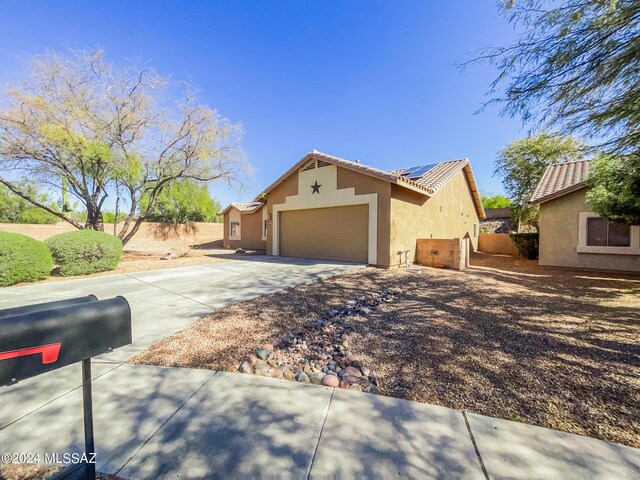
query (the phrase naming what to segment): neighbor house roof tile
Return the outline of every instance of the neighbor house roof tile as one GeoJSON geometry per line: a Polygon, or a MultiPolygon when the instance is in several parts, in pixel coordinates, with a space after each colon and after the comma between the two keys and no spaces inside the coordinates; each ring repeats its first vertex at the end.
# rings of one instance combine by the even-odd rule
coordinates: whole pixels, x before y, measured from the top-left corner
{"type": "Polygon", "coordinates": [[[534,204],[541,203],[577,190],[586,187],[585,181],[589,173],[590,165],[590,160],[582,160],[551,165],[547,168],[540,181],[533,192],[530,202],[534,204]]]}

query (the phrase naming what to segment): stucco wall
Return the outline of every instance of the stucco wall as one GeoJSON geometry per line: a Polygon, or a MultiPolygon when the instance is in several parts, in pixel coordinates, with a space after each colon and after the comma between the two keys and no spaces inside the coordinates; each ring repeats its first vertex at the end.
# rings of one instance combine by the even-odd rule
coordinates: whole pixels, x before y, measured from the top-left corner
{"type": "Polygon", "coordinates": [[[539,225],[540,241],[539,265],[627,271],[640,272],[640,255],[622,255],[583,253],[577,253],[579,230],[579,212],[591,212],[593,208],[585,201],[586,188],[541,204],[539,225]]]}
{"type": "Polygon", "coordinates": [[[298,194],[298,172],[295,171],[282,181],[268,193],[265,200],[266,204],[263,208],[267,208],[268,224],[268,232],[266,246],[267,254],[271,255],[273,251],[273,205],[284,203],[287,196],[293,196],[298,194]]]}
{"type": "Polygon", "coordinates": [[[469,239],[457,238],[455,239],[418,239],[416,243],[416,263],[423,265],[444,267],[459,270],[465,269],[469,263],[469,239]]]}
{"type": "MultiPolygon", "coordinates": [[[[138,231],[125,247],[125,250],[133,250],[166,252],[178,244],[190,246],[204,244],[222,243],[223,233],[223,224],[201,222],[185,225],[181,225],[153,222],[143,222],[138,231]]],[[[77,230],[74,226],[66,222],[61,222],[54,224],[12,224],[0,223],[0,231],[4,231],[23,234],[39,240],[44,240],[54,235],[77,230]]],[[[104,233],[114,234],[113,224],[104,224],[104,233]]],[[[116,227],[116,233],[120,230],[121,224],[116,227]]]]}
{"type": "MultiPolygon", "coordinates": [[[[367,235],[369,245],[368,250],[369,263],[388,267],[389,209],[390,186],[387,182],[332,165],[329,165],[309,170],[295,172],[268,194],[266,198],[268,215],[270,215],[267,245],[267,254],[279,254],[274,233],[275,233],[278,212],[301,209],[328,208],[349,205],[369,205],[369,213],[372,220],[367,235]],[[320,186],[319,193],[313,193],[311,187],[317,181],[320,186]]],[[[345,230],[344,235],[349,235],[349,231],[345,230]]]]}
{"type": "Polygon", "coordinates": [[[480,233],[478,240],[478,251],[494,254],[510,255],[515,257],[519,256],[519,251],[507,233],[480,233]]]}
{"type": "Polygon", "coordinates": [[[401,261],[398,251],[409,250],[409,257],[412,262],[415,258],[416,246],[416,240],[420,238],[431,239],[469,238],[474,251],[478,246],[478,238],[474,234],[474,224],[478,225],[475,232],[479,232],[479,219],[472,199],[472,195],[464,173],[460,171],[432,197],[428,198],[415,192],[393,185],[391,191],[391,237],[389,254],[391,261],[391,265],[399,265],[401,261]]]}
{"type": "Polygon", "coordinates": [[[230,248],[234,249],[241,248],[253,250],[266,250],[267,242],[262,239],[263,211],[264,206],[256,212],[248,214],[242,214],[236,209],[232,207],[224,216],[224,239],[223,243],[225,248],[230,248]],[[240,240],[230,238],[230,225],[231,221],[240,221],[240,240]]]}

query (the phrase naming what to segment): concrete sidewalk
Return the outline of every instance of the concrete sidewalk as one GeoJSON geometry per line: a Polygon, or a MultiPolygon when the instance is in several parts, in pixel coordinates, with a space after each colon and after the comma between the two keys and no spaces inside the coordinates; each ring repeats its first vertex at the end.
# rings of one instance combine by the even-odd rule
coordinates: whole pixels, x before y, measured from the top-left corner
{"type": "MultiPolygon", "coordinates": [[[[99,470],[133,479],[193,479],[241,477],[332,478],[408,477],[415,478],[494,478],[631,479],[640,476],[640,450],[537,427],[462,412],[438,406],[368,394],[226,372],[131,365],[96,364],[99,375],[94,384],[95,433],[99,470]]],[[[83,440],[81,391],[76,388],[0,430],[0,444],[4,452],[82,452],[83,440]]]]}

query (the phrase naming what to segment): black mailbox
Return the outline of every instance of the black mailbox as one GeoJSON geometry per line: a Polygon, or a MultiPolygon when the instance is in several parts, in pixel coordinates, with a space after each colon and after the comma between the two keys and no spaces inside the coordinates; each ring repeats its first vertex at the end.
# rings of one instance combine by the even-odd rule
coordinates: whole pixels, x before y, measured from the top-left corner
{"type": "Polygon", "coordinates": [[[91,294],[84,297],[80,297],[69,299],[60,300],[30,305],[11,308],[0,310],[0,320],[6,317],[35,312],[38,311],[63,307],[73,305],[98,301],[96,296],[91,294]]]}
{"type": "Polygon", "coordinates": [[[87,297],[22,307],[0,311],[0,386],[9,384],[108,352],[114,349],[131,343],[131,312],[127,300],[122,297],[99,301],[92,295],[87,297]]]}
{"type": "MultiPolygon", "coordinates": [[[[86,458],[95,458],[91,377],[91,358],[132,342],[131,323],[131,310],[124,296],[100,301],[93,295],[88,296],[0,310],[0,387],[78,362],[82,361],[82,377],[85,447],[86,458]]],[[[73,474],[75,478],[96,479],[95,464],[90,460],[76,466],[60,477],[73,474]]]]}

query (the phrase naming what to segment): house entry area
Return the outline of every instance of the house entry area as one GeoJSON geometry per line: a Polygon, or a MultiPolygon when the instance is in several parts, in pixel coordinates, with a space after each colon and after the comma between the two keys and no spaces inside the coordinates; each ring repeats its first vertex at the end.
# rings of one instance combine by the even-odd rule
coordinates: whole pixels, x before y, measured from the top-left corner
{"type": "Polygon", "coordinates": [[[279,213],[280,231],[280,255],[285,256],[366,263],[368,259],[368,245],[369,209],[368,205],[351,205],[337,207],[283,211],[279,213]]]}

